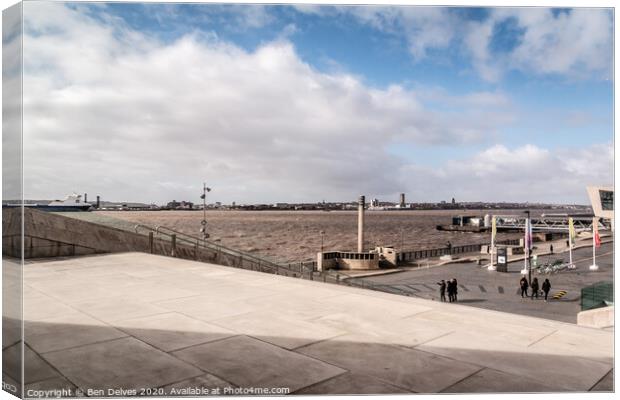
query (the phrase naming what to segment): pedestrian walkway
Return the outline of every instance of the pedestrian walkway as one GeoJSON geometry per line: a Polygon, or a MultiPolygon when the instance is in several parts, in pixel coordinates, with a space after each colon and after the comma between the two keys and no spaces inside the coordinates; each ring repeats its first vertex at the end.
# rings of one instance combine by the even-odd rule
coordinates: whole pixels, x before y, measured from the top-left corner
{"type": "MultiPolygon", "coordinates": [[[[30,388],[85,390],[163,388],[168,395],[172,388],[204,387],[239,388],[283,388],[294,394],[326,394],[530,392],[612,390],[611,381],[601,385],[613,368],[613,333],[547,320],[349,287],[304,280],[167,257],[136,253],[118,254],[29,262],[24,270],[24,307],[26,354],[29,361],[25,384],[30,388]]],[[[5,361],[20,353],[19,346],[4,348],[5,361]]],[[[430,283],[406,285],[423,292],[433,287],[430,283]]],[[[468,291],[482,293],[478,285],[464,284],[468,291]]],[[[488,293],[491,285],[483,285],[488,293]]]]}

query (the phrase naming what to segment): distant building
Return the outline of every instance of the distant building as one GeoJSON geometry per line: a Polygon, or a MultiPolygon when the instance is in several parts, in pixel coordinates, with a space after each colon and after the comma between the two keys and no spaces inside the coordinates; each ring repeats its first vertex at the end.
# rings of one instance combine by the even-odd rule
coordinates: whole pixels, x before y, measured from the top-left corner
{"type": "Polygon", "coordinates": [[[400,208],[404,208],[405,206],[405,193],[401,193],[400,195],[400,199],[399,206],[400,208]]]}
{"type": "Polygon", "coordinates": [[[178,202],[175,200],[172,201],[167,204],[167,208],[174,209],[193,209],[193,204],[192,202],[184,201],[178,202]]]}
{"type": "Polygon", "coordinates": [[[601,218],[610,219],[612,230],[615,230],[614,223],[614,186],[592,186],[587,188],[594,215],[601,218]]]}
{"type": "Polygon", "coordinates": [[[451,203],[454,205],[456,204],[455,199],[453,196],[451,203]]]}

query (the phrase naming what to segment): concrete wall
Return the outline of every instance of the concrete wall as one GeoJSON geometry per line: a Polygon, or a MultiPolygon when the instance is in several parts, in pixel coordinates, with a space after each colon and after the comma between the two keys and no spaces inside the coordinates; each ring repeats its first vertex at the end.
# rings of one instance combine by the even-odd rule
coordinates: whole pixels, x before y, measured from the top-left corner
{"type": "Polygon", "coordinates": [[[580,312],[577,316],[577,324],[582,326],[586,326],[596,328],[605,328],[614,326],[614,306],[609,306],[580,312]]]}
{"type": "MultiPolygon", "coordinates": [[[[296,273],[285,268],[280,268],[249,255],[235,254],[222,250],[198,247],[194,245],[177,243],[173,250],[171,241],[154,238],[151,246],[148,236],[63,216],[37,210],[24,209],[24,258],[39,258],[136,251],[188,259],[241,268],[296,277],[296,273]]],[[[20,238],[18,227],[20,222],[19,214],[20,208],[3,209],[3,254],[15,257],[21,257],[20,238]]]]}
{"type": "Polygon", "coordinates": [[[379,254],[375,253],[341,252],[330,252],[320,253],[317,253],[317,271],[323,271],[329,269],[358,270],[368,270],[379,269],[379,254]]]}

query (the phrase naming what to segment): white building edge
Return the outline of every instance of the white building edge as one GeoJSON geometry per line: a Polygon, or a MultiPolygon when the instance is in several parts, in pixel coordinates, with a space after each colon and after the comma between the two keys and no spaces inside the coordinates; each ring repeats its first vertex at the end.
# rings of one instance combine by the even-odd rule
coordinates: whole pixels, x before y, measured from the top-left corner
{"type": "Polygon", "coordinates": [[[592,206],[593,212],[596,217],[608,219],[611,221],[611,225],[612,231],[615,231],[614,226],[614,186],[588,186],[587,189],[588,194],[592,206]]]}

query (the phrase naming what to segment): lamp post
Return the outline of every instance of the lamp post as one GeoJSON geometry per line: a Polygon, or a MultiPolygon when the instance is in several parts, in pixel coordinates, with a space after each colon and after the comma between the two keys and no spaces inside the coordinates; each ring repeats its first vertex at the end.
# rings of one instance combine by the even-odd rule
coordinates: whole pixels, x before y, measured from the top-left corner
{"type": "Polygon", "coordinates": [[[320,231],[321,239],[321,254],[323,253],[324,249],[324,239],[325,231],[323,230],[320,231]]]}
{"type": "Polygon", "coordinates": [[[203,193],[200,197],[203,201],[203,219],[201,222],[201,226],[202,224],[201,230],[200,230],[203,235],[203,246],[206,246],[206,240],[209,236],[209,235],[206,230],[207,221],[206,220],[206,193],[211,191],[211,188],[207,187],[205,183],[203,181],[203,193]]]}

